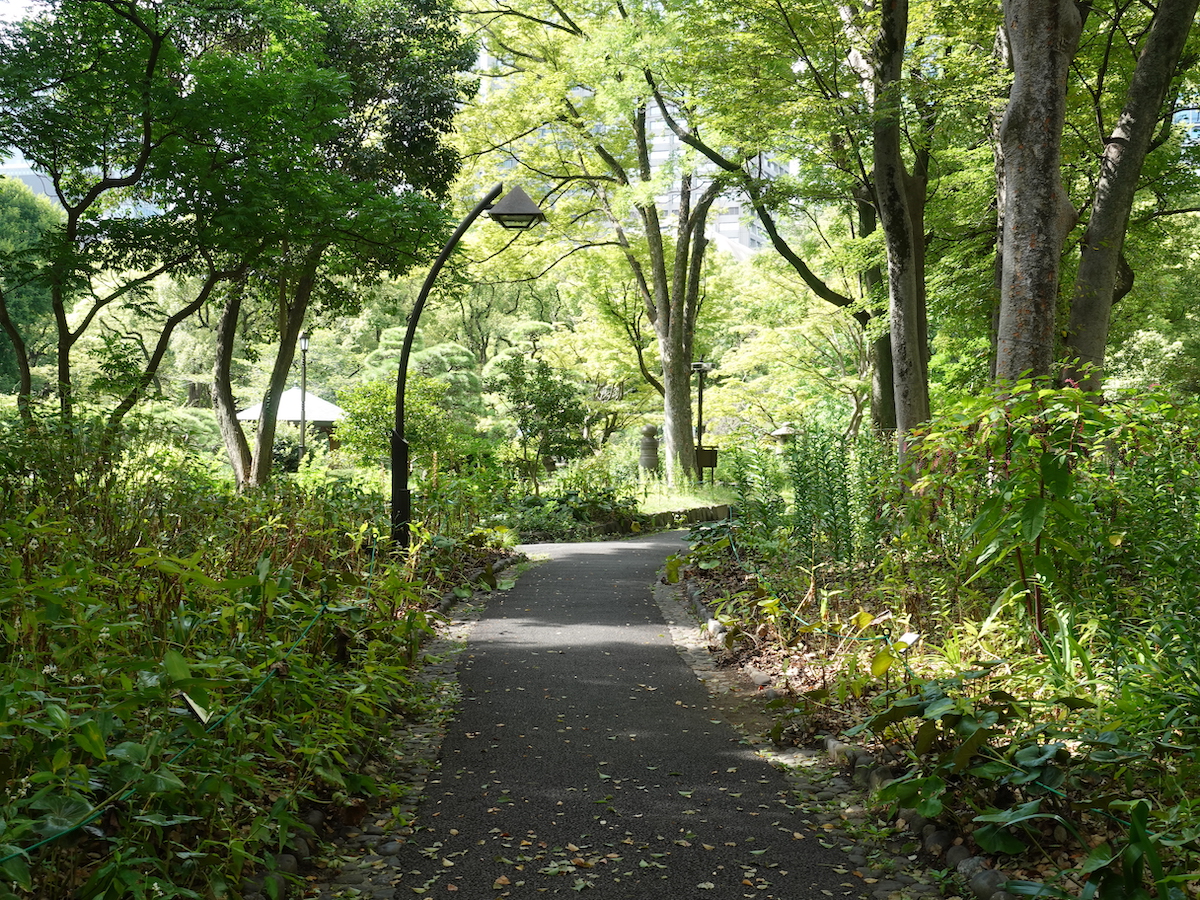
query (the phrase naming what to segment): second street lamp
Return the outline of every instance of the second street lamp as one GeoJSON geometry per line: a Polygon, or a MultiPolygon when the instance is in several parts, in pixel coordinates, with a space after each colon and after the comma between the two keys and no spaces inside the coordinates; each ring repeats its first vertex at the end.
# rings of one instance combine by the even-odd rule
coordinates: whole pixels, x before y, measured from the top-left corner
{"type": "Polygon", "coordinates": [[[300,453],[299,464],[302,465],[305,457],[306,407],[307,383],[307,354],[309,347],[309,333],[306,331],[301,333],[299,341],[302,355],[302,368],[300,410],[300,453]]]}
{"type": "Polygon", "coordinates": [[[436,278],[467,229],[485,211],[504,228],[526,230],[545,219],[545,214],[520,187],[515,187],[499,201],[495,202],[503,190],[503,184],[497,184],[460,223],[445,245],[429,271],[410,315],[402,347],[397,376],[394,429],[391,438],[391,537],[394,547],[407,549],[410,543],[411,493],[408,485],[409,467],[409,448],[404,434],[405,395],[409,357],[419,319],[436,278]]]}

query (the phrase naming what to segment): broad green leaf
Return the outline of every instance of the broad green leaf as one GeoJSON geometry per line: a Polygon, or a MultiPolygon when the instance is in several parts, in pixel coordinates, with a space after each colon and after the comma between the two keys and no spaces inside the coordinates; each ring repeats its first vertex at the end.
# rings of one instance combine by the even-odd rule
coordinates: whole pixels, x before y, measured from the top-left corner
{"type": "Polygon", "coordinates": [[[997,733],[990,729],[978,728],[956,750],[953,759],[953,770],[960,773],[969,766],[974,757],[977,750],[992,736],[997,733]]]}
{"type": "Polygon", "coordinates": [[[1009,809],[978,815],[973,820],[978,822],[993,823],[1008,826],[1035,818],[1058,817],[1040,812],[1041,799],[1031,801],[1009,809]]]}
{"type": "Polygon", "coordinates": [[[883,676],[891,667],[896,662],[896,658],[890,649],[886,646],[875,655],[871,661],[870,671],[873,677],[878,678],[883,676]]]}
{"type": "Polygon", "coordinates": [[[79,747],[98,760],[105,760],[107,756],[104,739],[97,723],[90,720],[81,724],[78,729],[74,732],[73,737],[79,747]]]}
{"type": "Polygon", "coordinates": [[[72,830],[84,822],[94,810],[91,804],[79,796],[67,796],[59,794],[43,798],[37,806],[46,812],[37,822],[36,829],[45,837],[56,837],[72,830]]]}
{"type": "Polygon", "coordinates": [[[974,766],[966,771],[973,776],[985,780],[998,781],[1013,771],[1009,764],[999,760],[990,760],[974,766]]]}
{"type": "Polygon", "coordinates": [[[185,788],[181,780],[173,773],[164,769],[153,772],[146,772],[140,782],[140,787],[150,793],[164,793],[174,791],[181,791],[185,788]]]}
{"type": "Polygon", "coordinates": [[[173,681],[178,681],[190,678],[190,670],[188,664],[182,655],[177,651],[173,649],[168,649],[164,655],[163,664],[168,677],[173,681]]]}
{"type": "Polygon", "coordinates": [[[1022,748],[1014,755],[1014,760],[1018,765],[1028,768],[1037,767],[1054,758],[1063,745],[1055,742],[1042,745],[1033,744],[1022,748]]]}
{"type": "Polygon", "coordinates": [[[1020,853],[1026,849],[1026,842],[1012,834],[1003,826],[992,824],[988,824],[977,829],[973,834],[973,838],[984,851],[989,853],[1012,854],[1020,853]]]}
{"type": "Polygon", "coordinates": [[[1051,453],[1044,453],[1040,461],[1040,467],[1042,479],[1048,489],[1058,498],[1064,498],[1071,492],[1072,474],[1068,463],[1065,457],[1059,454],[1051,453]]]}
{"type": "Polygon", "coordinates": [[[939,733],[939,727],[937,721],[933,720],[928,720],[923,722],[917,732],[915,740],[914,749],[917,755],[924,755],[929,752],[939,733]]]}
{"type": "Polygon", "coordinates": [[[48,705],[46,708],[46,715],[55,726],[61,729],[66,729],[70,727],[70,717],[66,711],[57,705],[48,705]]]}
{"type": "Polygon", "coordinates": [[[1034,543],[1041,534],[1044,527],[1047,509],[1047,501],[1040,497],[1033,497],[1026,500],[1020,508],[1020,530],[1022,538],[1028,543],[1034,543]]]}
{"type": "MultiPolygon", "coordinates": [[[[0,858],[13,856],[0,866],[0,873],[26,891],[32,891],[32,877],[25,854],[20,848],[10,845],[0,845],[0,858]]],[[[4,898],[6,893],[10,898],[16,896],[6,892],[3,886],[0,886],[0,891],[5,891],[5,893],[0,893],[0,898],[4,898]]]]}
{"type": "Polygon", "coordinates": [[[108,754],[114,758],[129,762],[138,763],[144,762],[148,754],[147,748],[143,745],[127,741],[117,745],[109,750],[108,754]]]}
{"type": "Polygon", "coordinates": [[[934,701],[927,706],[922,713],[923,718],[930,719],[937,719],[946,714],[957,711],[957,704],[955,700],[947,697],[942,698],[934,701]]]}

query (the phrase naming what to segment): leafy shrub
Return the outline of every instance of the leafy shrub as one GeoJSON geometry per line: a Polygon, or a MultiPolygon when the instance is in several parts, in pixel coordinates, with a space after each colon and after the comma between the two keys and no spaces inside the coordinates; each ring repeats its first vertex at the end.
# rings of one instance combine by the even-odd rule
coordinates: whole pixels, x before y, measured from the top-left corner
{"type": "Polygon", "coordinates": [[[590,446],[583,433],[589,416],[578,387],[540,359],[528,364],[524,357],[513,355],[503,359],[494,366],[498,373],[488,387],[499,393],[513,422],[515,455],[520,476],[538,492],[543,470],[551,471],[555,460],[579,458],[589,452],[590,446]]]}
{"type": "Polygon", "coordinates": [[[313,803],[334,812],[384,788],[364,768],[394,710],[422,701],[407,672],[429,623],[420,589],[405,566],[379,564],[372,555],[379,502],[334,479],[303,488],[281,479],[268,491],[241,493],[180,447],[164,442],[117,445],[98,457],[93,424],[82,418],[71,432],[42,422],[34,435],[12,428],[0,437],[0,623],[0,656],[7,674],[0,686],[0,774],[13,788],[0,797],[0,887],[47,897],[198,896],[238,889],[240,877],[301,830],[300,809],[313,803]]]}
{"type": "Polygon", "coordinates": [[[588,494],[573,491],[556,495],[526,495],[515,498],[499,515],[509,527],[519,532],[525,541],[568,541],[592,539],[613,533],[627,533],[635,527],[640,530],[644,518],[638,513],[636,501],[631,498],[622,498],[612,491],[603,490],[588,494]]]}
{"type": "Polygon", "coordinates": [[[1200,407],[1159,393],[1120,395],[1103,402],[1080,391],[1024,384],[951,407],[914,435],[903,471],[886,463],[876,444],[858,449],[818,434],[801,437],[788,458],[795,506],[782,520],[770,503],[775,481],[743,463],[738,475],[746,522],[735,524],[730,547],[715,541],[693,549],[692,562],[719,570],[737,546],[746,587],[728,594],[720,609],[743,634],[776,641],[792,667],[802,668],[811,654],[841,654],[830,694],[868,699],[867,731],[907,754],[908,772],[884,792],[892,801],[929,815],[958,816],[984,851],[1021,853],[1059,826],[1088,844],[1079,872],[1109,896],[1148,896],[1143,877],[1169,897],[1199,864],[1195,751],[1200,745],[1200,583],[1194,561],[1200,546],[1200,407]],[[903,654],[907,667],[898,682],[886,683],[897,669],[880,652],[863,667],[861,650],[818,642],[804,629],[816,623],[823,632],[878,607],[925,638],[922,645],[903,654]],[[864,670],[876,685],[862,691],[864,670]]]}

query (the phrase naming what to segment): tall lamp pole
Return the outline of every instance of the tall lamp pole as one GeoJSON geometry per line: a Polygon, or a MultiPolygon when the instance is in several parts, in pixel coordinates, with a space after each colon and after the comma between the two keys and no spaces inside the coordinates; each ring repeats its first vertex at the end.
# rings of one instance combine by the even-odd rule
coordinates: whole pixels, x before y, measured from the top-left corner
{"type": "Polygon", "coordinates": [[[705,376],[715,368],[715,364],[702,359],[691,364],[692,371],[698,375],[697,417],[696,434],[697,447],[702,444],[704,428],[703,419],[703,397],[705,381],[705,376]]]}
{"type": "MultiPolygon", "coordinates": [[[[703,469],[705,464],[709,463],[709,454],[703,446],[704,421],[703,414],[703,398],[706,375],[715,368],[715,364],[702,359],[691,364],[691,368],[698,376],[697,413],[697,423],[695,431],[696,440],[695,444],[696,468],[699,483],[703,485],[703,469]]],[[[715,449],[711,456],[715,460],[715,449]]],[[[716,464],[714,460],[711,464],[714,468],[716,464]]]]}
{"type": "Polygon", "coordinates": [[[306,424],[307,367],[307,353],[309,346],[309,333],[306,331],[301,333],[299,341],[302,355],[302,368],[300,410],[300,463],[302,464],[305,456],[306,424]]]}
{"type": "Polygon", "coordinates": [[[429,271],[409,317],[398,368],[395,407],[395,423],[391,438],[391,538],[395,549],[407,549],[410,544],[411,492],[408,486],[409,470],[409,447],[404,435],[405,393],[409,359],[417,325],[436,277],[468,228],[485,211],[503,227],[516,230],[526,230],[545,219],[545,214],[520,187],[515,187],[498,202],[494,202],[503,190],[503,184],[497,184],[460,223],[443,248],[429,271]]]}

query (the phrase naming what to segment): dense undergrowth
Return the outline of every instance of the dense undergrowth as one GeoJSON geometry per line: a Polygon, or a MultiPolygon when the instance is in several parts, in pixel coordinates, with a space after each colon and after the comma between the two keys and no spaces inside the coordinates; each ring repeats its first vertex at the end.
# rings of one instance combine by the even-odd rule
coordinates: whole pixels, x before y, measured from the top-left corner
{"type": "Polygon", "coordinates": [[[1196,896],[1200,870],[1200,601],[1195,563],[1200,539],[1200,408],[1150,393],[1099,402],[1075,390],[1040,390],[1025,384],[1007,396],[972,400],[945,413],[916,436],[902,470],[874,438],[849,442],[815,427],[801,432],[786,455],[742,454],[736,472],[740,517],[731,523],[700,528],[671,572],[705,580],[716,591],[730,653],[771,658],[789,689],[775,737],[800,740],[816,731],[842,728],[897,758],[899,778],[881,792],[883,801],[955,823],[980,848],[1043,881],[1009,889],[1106,897],[1196,896]]]}
{"type": "Polygon", "coordinates": [[[433,618],[432,606],[468,569],[494,556],[504,529],[478,528],[481,515],[456,512],[455,529],[421,537],[410,556],[390,558],[380,500],[335,479],[278,480],[267,490],[238,493],[219,473],[155,430],[129,434],[123,445],[100,453],[86,421],[68,434],[48,423],[32,434],[13,429],[0,437],[0,668],[0,783],[0,897],[77,898],[239,896],[245,874],[272,866],[272,855],[307,830],[300,815],[316,805],[333,821],[368,802],[387,808],[387,781],[376,776],[372,759],[395,716],[419,716],[429,699],[412,677],[412,667],[433,618]]]}

